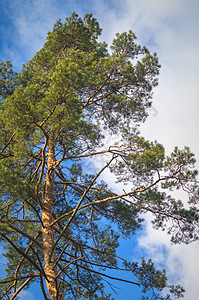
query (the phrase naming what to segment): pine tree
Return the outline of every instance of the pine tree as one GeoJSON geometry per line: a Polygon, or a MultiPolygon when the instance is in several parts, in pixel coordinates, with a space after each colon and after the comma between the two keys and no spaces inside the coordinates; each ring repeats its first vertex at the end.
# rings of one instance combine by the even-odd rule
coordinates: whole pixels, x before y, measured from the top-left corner
{"type": "Polygon", "coordinates": [[[83,19],[74,13],[63,23],[58,19],[42,48],[22,69],[20,73],[14,72],[10,61],[0,63],[0,93],[1,99],[0,132],[0,231],[0,236],[4,246],[7,263],[7,277],[0,281],[1,299],[15,299],[21,291],[35,281],[39,282],[44,299],[113,299],[103,291],[106,280],[123,280],[143,288],[143,293],[150,291],[152,299],[168,299],[161,296],[162,289],[167,288],[178,298],[182,296],[183,288],[168,284],[165,271],[156,270],[153,261],[129,262],[124,258],[118,256],[116,251],[119,244],[119,238],[132,237],[143,224],[143,215],[147,212],[152,213],[154,227],[168,231],[174,243],[188,243],[197,239],[198,213],[196,206],[198,200],[197,172],[194,168],[195,159],[188,147],[180,150],[176,147],[168,158],[161,143],[148,141],[139,135],[139,124],[145,121],[148,114],[147,109],[151,106],[152,90],[156,86],[160,67],[156,53],[151,55],[147,48],[136,44],[136,37],[132,31],[116,35],[109,52],[107,44],[98,41],[101,31],[97,20],[88,13],[83,19]],[[186,209],[181,201],[173,199],[167,191],[174,189],[182,189],[189,194],[189,205],[186,209]],[[126,184],[127,191],[116,192],[113,186],[99,178],[108,169],[112,180],[126,184]],[[110,276],[108,271],[115,270],[115,274],[124,269],[131,273],[132,279],[128,281],[117,276],[110,276]],[[104,144],[104,136],[117,137],[117,142],[110,145],[104,144]],[[100,161],[93,170],[88,168],[88,163],[94,160],[100,161]]]}

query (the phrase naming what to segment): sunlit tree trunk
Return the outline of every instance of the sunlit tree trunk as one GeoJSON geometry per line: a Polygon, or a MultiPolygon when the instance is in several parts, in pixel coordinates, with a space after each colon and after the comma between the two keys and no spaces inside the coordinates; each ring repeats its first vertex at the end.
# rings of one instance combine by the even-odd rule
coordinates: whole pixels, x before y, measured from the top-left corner
{"type": "Polygon", "coordinates": [[[49,295],[51,300],[60,300],[64,299],[61,290],[58,279],[56,278],[57,274],[57,269],[55,266],[56,256],[54,251],[50,259],[51,250],[54,242],[54,237],[52,227],[51,225],[52,221],[52,214],[54,187],[54,176],[55,154],[54,145],[53,147],[51,140],[49,140],[48,149],[48,161],[47,165],[48,169],[45,181],[45,190],[43,207],[42,212],[42,219],[44,227],[42,231],[43,241],[43,250],[45,267],[44,268],[47,278],[46,283],[49,295]]]}

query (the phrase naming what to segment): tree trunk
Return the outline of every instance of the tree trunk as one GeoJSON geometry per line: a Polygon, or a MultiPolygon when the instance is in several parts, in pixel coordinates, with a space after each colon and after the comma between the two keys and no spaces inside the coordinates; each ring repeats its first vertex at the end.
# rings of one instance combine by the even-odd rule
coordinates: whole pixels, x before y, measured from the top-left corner
{"type": "Polygon", "coordinates": [[[45,191],[43,199],[42,218],[44,228],[42,229],[43,245],[44,262],[45,264],[44,270],[47,277],[46,282],[47,287],[49,295],[51,300],[64,300],[61,290],[58,279],[56,279],[57,273],[57,269],[54,265],[56,260],[55,250],[53,253],[50,260],[50,255],[54,240],[53,230],[51,225],[52,221],[52,212],[54,197],[54,166],[56,162],[54,146],[53,146],[51,141],[49,138],[48,151],[48,160],[47,167],[48,169],[45,181],[45,191]]]}

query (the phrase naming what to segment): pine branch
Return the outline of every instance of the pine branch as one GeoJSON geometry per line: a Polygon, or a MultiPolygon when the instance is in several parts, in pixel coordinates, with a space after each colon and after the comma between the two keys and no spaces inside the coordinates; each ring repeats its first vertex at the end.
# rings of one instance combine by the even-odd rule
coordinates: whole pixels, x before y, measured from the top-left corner
{"type": "Polygon", "coordinates": [[[21,235],[27,238],[31,241],[33,241],[41,250],[42,248],[42,244],[41,244],[34,238],[27,233],[23,231],[15,226],[9,223],[9,222],[2,219],[0,219],[0,223],[7,224],[9,228],[14,229],[12,230],[21,234],[21,235]]]}
{"type": "Polygon", "coordinates": [[[24,287],[30,283],[35,277],[31,277],[29,278],[21,285],[10,299],[10,300],[14,300],[20,292],[20,291],[24,289],[24,287]]]}
{"type": "Polygon", "coordinates": [[[2,233],[1,232],[1,236],[10,244],[11,244],[12,247],[21,255],[31,263],[31,265],[32,265],[41,273],[39,274],[43,274],[42,268],[41,270],[40,267],[34,262],[30,256],[15,245],[7,236],[2,233]]]}
{"type": "Polygon", "coordinates": [[[84,198],[91,187],[97,179],[102,172],[108,167],[115,157],[113,156],[109,162],[103,167],[93,179],[90,184],[85,190],[75,209],[74,209],[72,214],[67,223],[64,227],[62,231],[56,240],[51,250],[50,257],[49,255],[49,259],[50,261],[53,252],[57,244],[63,235],[64,233],[67,229],[74,218],[81,204],[84,199],[84,198]]]}

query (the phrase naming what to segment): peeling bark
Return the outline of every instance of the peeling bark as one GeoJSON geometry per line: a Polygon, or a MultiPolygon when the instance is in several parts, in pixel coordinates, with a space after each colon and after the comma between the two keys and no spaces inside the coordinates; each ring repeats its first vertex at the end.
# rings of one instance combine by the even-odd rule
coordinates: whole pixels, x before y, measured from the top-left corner
{"type": "Polygon", "coordinates": [[[57,273],[57,269],[58,268],[54,267],[56,259],[55,251],[54,250],[50,260],[50,255],[54,240],[53,230],[51,225],[52,221],[52,212],[54,196],[54,166],[56,162],[54,146],[52,144],[51,140],[49,140],[48,149],[48,164],[47,162],[48,169],[45,181],[45,189],[42,210],[42,220],[44,227],[42,230],[43,246],[44,262],[45,264],[44,269],[47,277],[46,282],[47,287],[49,295],[51,300],[64,300],[61,290],[58,291],[59,283],[57,278],[56,280],[57,273]]]}

